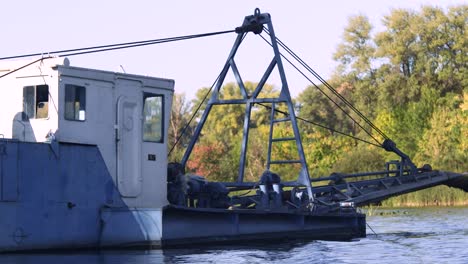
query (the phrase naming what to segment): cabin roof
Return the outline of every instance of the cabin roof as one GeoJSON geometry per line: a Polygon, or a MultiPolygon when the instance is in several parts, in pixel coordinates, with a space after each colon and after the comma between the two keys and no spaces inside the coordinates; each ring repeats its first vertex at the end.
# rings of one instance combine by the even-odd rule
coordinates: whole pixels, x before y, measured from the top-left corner
{"type": "MultiPolygon", "coordinates": [[[[134,74],[124,73],[102,70],[71,66],[69,58],[63,58],[56,57],[52,58],[48,58],[33,64],[20,70],[13,75],[19,77],[33,76],[39,73],[47,74],[46,72],[38,71],[38,67],[49,67],[59,72],[61,76],[69,76],[78,77],[86,79],[93,79],[108,82],[113,82],[118,79],[125,79],[136,80],[142,82],[143,86],[157,87],[163,89],[174,90],[175,81],[173,79],[156,77],[134,74]]],[[[36,60],[12,60],[10,61],[0,61],[0,75],[2,75],[16,69],[35,61],[36,60]]]]}

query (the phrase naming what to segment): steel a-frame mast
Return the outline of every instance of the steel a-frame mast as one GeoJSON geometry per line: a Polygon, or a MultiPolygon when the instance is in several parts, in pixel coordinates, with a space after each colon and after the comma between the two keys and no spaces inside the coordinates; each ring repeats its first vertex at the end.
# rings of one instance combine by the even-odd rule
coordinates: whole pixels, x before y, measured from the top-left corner
{"type": "Polygon", "coordinates": [[[236,28],[237,37],[227,60],[215,85],[210,98],[183,157],[181,163],[185,167],[197,140],[211,110],[214,105],[245,104],[246,107],[243,130],[243,134],[237,183],[241,184],[243,183],[249,134],[249,126],[253,104],[266,103],[271,104],[271,112],[269,141],[267,162],[266,169],[269,170],[271,164],[275,164],[296,163],[301,164],[301,169],[297,180],[297,184],[306,187],[310,201],[314,201],[310,177],[304,153],[293,105],[290,94],[289,89],[275,35],[270,15],[267,13],[262,13],[256,8],[254,15],[245,17],[244,21],[241,27],[236,28]],[[253,93],[249,94],[245,87],[235,62],[234,57],[245,36],[249,31],[259,35],[263,30],[265,25],[268,30],[274,54],[273,58],[253,93]],[[283,141],[294,140],[297,147],[299,160],[271,160],[271,151],[273,142],[283,141]],[[241,93],[242,99],[221,100],[219,96],[221,87],[230,68],[233,72],[241,93]],[[279,96],[270,98],[258,98],[268,78],[276,66],[277,66],[281,81],[281,91],[279,96]],[[273,123],[279,122],[290,122],[293,129],[294,137],[288,138],[272,138],[273,123]],[[275,119],[275,105],[280,103],[287,104],[289,115],[287,118],[275,119]]]}

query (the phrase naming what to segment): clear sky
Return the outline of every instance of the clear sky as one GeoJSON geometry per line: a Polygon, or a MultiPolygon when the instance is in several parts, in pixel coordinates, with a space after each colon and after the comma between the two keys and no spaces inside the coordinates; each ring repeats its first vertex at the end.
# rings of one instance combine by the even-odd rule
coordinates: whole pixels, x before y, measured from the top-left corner
{"type": "MultiPolygon", "coordinates": [[[[381,0],[272,1],[243,1],[200,0],[194,1],[131,1],[81,0],[77,1],[51,0],[32,1],[15,0],[2,3],[0,19],[1,35],[0,57],[37,52],[44,52],[65,49],[203,33],[233,29],[242,23],[244,16],[252,14],[256,7],[271,14],[276,35],[326,79],[331,75],[335,66],[332,56],[339,42],[348,18],[353,15],[362,14],[368,16],[375,27],[374,33],[381,29],[381,19],[393,8],[406,8],[417,9],[423,5],[445,7],[468,2],[457,0],[381,0]]],[[[120,65],[129,73],[147,75],[175,79],[177,93],[185,93],[189,98],[193,98],[195,91],[201,87],[211,86],[221,69],[237,35],[233,34],[96,54],[70,57],[71,65],[114,71],[121,71],[120,65]]],[[[258,82],[272,57],[271,50],[259,37],[250,34],[239,51],[238,66],[244,80],[258,82]]],[[[297,96],[309,83],[290,68],[285,68],[292,95],[297,96]]],[[[278,78],[272,78],[269,83],[279,85],[278,78]]]]}

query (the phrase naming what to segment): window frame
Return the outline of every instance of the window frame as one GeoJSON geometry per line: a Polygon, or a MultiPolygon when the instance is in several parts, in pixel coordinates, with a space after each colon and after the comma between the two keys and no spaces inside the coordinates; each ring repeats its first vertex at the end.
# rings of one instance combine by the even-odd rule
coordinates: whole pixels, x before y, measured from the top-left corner
{"type": "MultiPolygon", "coordinates": [[[[87,112],[87,95],[86,88],[84,85],[80,85],[71,83],[65,83],[63,87],[64,98],[64,102],[63,113],[64,120],[70,121],[81,122],[86,122],[87,120],[88,113],[87,112]],[[67,101],[67,87],[74,88],[75,90],[75,98],[73,99],[76,99],[76,88],[83,88],[84,92],[84,105],[85,117],[83,120],[72,118],[68,118],[67,115],[66,107],[67,101]]],[[[77,101],[72,101],[75,102],[77,101]]]]}
{"type": "Polygon", "coordinates": [[[164,100],[165,96],[162,94],[157,94],[149,92],[143,92],[143,96],[142,115],[142,140],[143,142],[154,143],[164,143],[165,131],[164,126],[165,128],[165,105],[164,100]],[[161,98],[161,129],[160,133],[161,137],[159,141],[145,139],[145,121],[146,123],[145,117],[146,119],[145,112],[145,103],[147,98],[151,98],[153,97],[157,97],[161,98]]]}
{"type": "Polygon", "coordinates": [[[22,117],[22,121],[28,121],[32,119],[37,120],[48,120],[50,117],[49,104],[51,101],[50,88],[48,84],[33,84],[31,85],[24,85],[23,88],[23,93],[22,97],[23,97],[22,117]],[[47,115],[44,117],[37,117],[38,109],[38,104],[37,100],[38,96],[38,87],[46,87],[47,89],[47,107],[48,107],[47,111],[47,115]],[[32,88],[33,92],[33,100],[32,104],[33,108],[33,115],[31,118],[28,114],[26,110],[25,112],[25,92],[27,88],[32,88]]]}

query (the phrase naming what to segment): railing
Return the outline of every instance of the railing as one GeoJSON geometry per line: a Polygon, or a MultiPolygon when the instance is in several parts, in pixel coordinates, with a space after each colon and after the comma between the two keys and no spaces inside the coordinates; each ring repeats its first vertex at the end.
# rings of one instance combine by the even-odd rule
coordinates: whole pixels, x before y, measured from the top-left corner
{"type": "MultiPolygon", "coordinates": [[[[385,177],[406,176],[410,175],[410,170],[402,170],[404,171],[396,170],[385,170],[383,171],[367,172],[351,174],[336,174],[325,177],[311,178],[311,182],[335,181],[339,178],[346,179],[350,179],[362,177],[370,177],[374,176],[376,177],[381,175],[385,175],[385,177]],[[403,172],[403,174],[400,173],[403,172]]],[[[258,182],[245,182],[241,183],[235,182],[222,182],[222,184],[229,188],[233,191],[238,190],[243,190],[258,187],[258,182]]],[[[281,182],[282,186],[287,187],[296,187],[303,186],[296,181],[285,181],[281,182]]],[[[422,171],[419,168],[418,171],[422,171]]]]}

